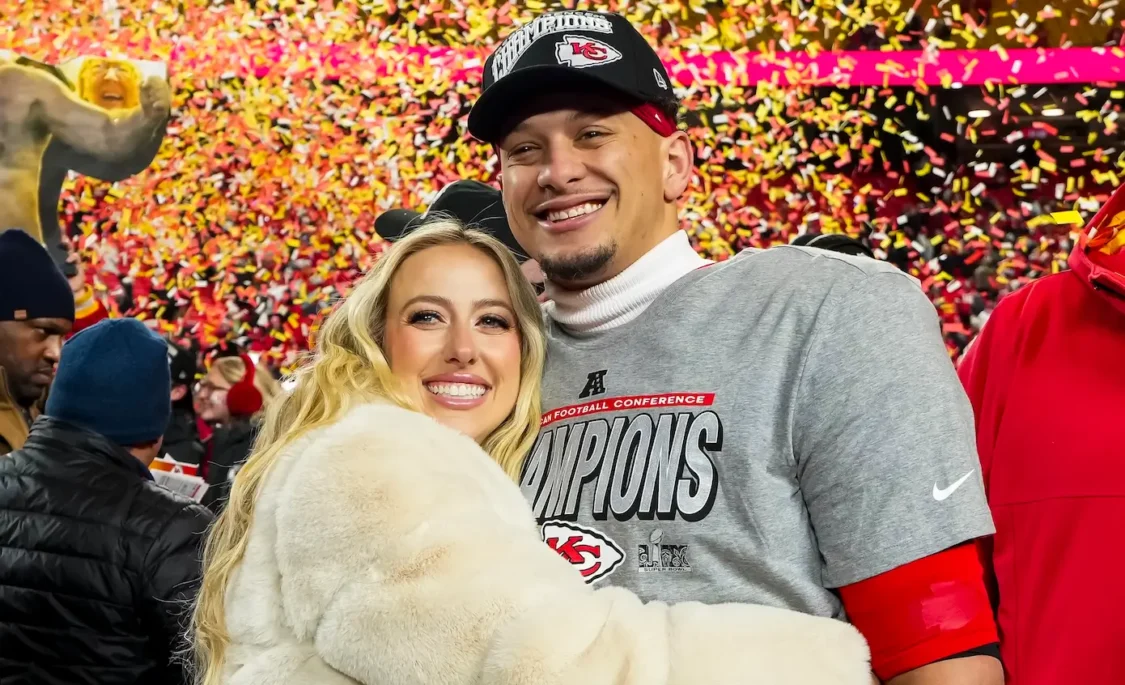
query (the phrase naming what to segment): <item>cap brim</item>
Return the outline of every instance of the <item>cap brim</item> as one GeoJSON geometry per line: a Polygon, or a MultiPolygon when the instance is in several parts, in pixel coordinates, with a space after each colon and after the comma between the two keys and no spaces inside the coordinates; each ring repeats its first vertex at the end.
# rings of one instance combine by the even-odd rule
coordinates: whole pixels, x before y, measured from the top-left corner
{"type": "Polygon", "coordinates": [[[514,115],[518,114],[520,105],[540,94],[572,87],[580,90],[599,86],[640,102],[647,100],[643,94],[624,88],[591,72],[560,65],[539,65],[515,70],[484,91],[473,106],[468,116],[468,128],[470,135],[485,142],[496,143],[505,135],[514,115]]]}
{"type": "Polygon", "coordinates": [[[375,223],[376,232],[385,240],[392,241],[400,238],[407,233],[412,223],[420,217],[420,213],[404,209],[393,209],[385,212],[376,218],[375,223]]]}

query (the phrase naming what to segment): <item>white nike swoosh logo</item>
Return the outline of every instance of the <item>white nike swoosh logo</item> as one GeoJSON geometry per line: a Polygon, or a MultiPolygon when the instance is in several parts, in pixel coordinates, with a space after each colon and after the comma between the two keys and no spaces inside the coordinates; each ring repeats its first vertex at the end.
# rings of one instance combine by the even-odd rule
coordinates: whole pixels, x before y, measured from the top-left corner
{"type": "Polygon", "coordinates": [[[935,500],[940,502],[943,501],[953,494],[959,487],[965,483],[975,470],[971,470],[947,488],[940,490],[936,482],[934,485],[932,495],[935,500]]]}

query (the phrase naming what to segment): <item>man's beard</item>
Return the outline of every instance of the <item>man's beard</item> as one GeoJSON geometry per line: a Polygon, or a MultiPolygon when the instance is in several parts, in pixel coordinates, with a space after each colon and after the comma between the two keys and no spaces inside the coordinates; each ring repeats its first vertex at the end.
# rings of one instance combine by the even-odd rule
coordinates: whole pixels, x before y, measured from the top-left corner
{"type": "Polygon", "coordinates": [[[614,241],[606,245],[601,245],[573,254],[558,257],[544,256],[539,261],[540,267],[548,279],[556,283],[564,284],[569,282],[582,281],[596,275],[606,268],[616,254],[617,246],[614,241]]]}
{"type": "Polygon", "coordinates": [[[18,384],[14,382],[14,379],[8,378],[11,384],[10,391],[13,400],[23,409],[29,409],[36,405],[44,396],[45,388],[35,384],[29,380],[18,384]]]}

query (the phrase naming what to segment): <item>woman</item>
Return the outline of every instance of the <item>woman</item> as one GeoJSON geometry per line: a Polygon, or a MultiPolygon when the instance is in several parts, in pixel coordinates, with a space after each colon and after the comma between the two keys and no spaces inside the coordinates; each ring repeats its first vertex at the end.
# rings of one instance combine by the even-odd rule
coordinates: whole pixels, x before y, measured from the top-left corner
{"type": "Polygon", "coordinates": [[[202,503],[218,513],[227,498],[234,475],[249,455],[265,409],[281,392],[280,384],[265,370],[257,367],[248,356],[218,358],[212,364],[197,390],[197,414],[211,430],[211,436],[207,443],[207,456],[204,474],[209,487],[202,503]]]}
{"type": "Polygon", "coordinates": [[[514,481],[537,433],[544,340],[536,297],[511,256],[495,239],[447,221],[426,225],[394,245],[324,324],[312,363],[300,371],[294,391],[271,408],[254,452],[236,479],[230,501],[210,536],[193,629],[200,684],[209,685],[363,683],[369,685],[496,685],[578,683],[616,685],[758,683],[870,685],[866,644],[854,629],[841,622],[758,606],[643,603],[624,589],[591,589],[571,565],[542,543],[531,512],[514,481]]]}

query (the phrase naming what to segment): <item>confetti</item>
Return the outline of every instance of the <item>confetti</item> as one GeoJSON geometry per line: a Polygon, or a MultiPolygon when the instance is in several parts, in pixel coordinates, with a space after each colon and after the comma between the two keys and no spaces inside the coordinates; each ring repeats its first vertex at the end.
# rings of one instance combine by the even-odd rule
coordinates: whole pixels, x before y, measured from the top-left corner
{"type": "MultiPolygon", "coordinates": [[[[918,278],[936,305],[951,354],[958,354],[998,298],[1033,279],[1064,268],[1072,233],[1119,182],[1123,159],[1117,121],[1125,96],[1113,69],[1125,55],[1117,46],[1121,27],[1108,18],[1112,0],[1029,14],[1009,5],[987,19],[956,2],[741,0],[668,0],[657,4],[609,0],[596,5],[627,15],[659,50],[684,102],[685,124],[697,149],[697,177],[683,202],[683,223],[700,252],[721,261],[746,248],[783,244],[806,232],[839,232],[861,238],[878,255],[918,278]],[[1063,42],[1101,52],[1070,65],[1063,42]],[[1041,119],[1049,109],[1067,112],[1081,127],[1041,119]],[[1101,69],[1091,84],[1082,69],[1101,69]]],[[[373,230],[375,216],[390,207],[425,207],[441,186],[463,177],[493,182],[499,168],[489,148],[466,138],[464,117],[478,90],[482,60],[498,36],[561,2],[286,0],[176,1],[0,0],[7,27],[0,46],[46,61],[111,52],[169,63],[176,105],[165,145],[151,169],[115,186],[80,177],[67,183],[61,210],[71,232],[79,235],[97,290],[116,309],[154,320],[162,332],[206,351],[229,342],[245,347],[280,369],[292,369],[315,333],[318,320],[386,248],[373,230]]]]}

